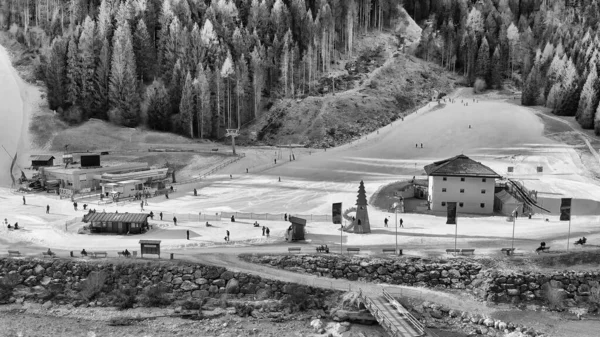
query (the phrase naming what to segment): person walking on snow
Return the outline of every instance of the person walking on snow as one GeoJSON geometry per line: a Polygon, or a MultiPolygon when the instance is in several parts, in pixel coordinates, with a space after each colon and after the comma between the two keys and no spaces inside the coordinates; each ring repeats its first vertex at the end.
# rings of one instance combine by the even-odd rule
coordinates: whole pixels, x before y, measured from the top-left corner
{"type": "Polygon", "coordinates": [[[267,226],[266,231],[266,233],[267,239],[270,235],[270,230],[267,226]]]}
{"type": "Polygon", "coordinates": [[[24,195],[23,198],[23,205],[26,205],[26,199],[24,195]]]}
{"type": "Polygon", "coordinates": [[[140,205],[141,209],[141,211],[144,211],[144,202],[142,201],[140,205]]]}
{"type": "Polygon", "coordinates": [[[388,227],[388,218],[386,217],[384,221],[384,227],[388,227]]]}
{"type": "Polygon", "coordinates": [[[265,232],[266,228],[264,225],[262,228],[262,236],[265,236],[265,232]]]}
{"type": "Polygon", "coordinates": [[[403,220],[401,217],[400,222],[400,227],[404,228],[403,224],[403,220]]]}
{"type": "Polygon", "coordinates": [[[175,226],[177,226],[177,218],[175,217],[173,217],[173,221],[175,226]]]}
{"type": "Polygon", "coordinates": [[[228,243],[230,240],[230,234],[229,230],[226,230],[226,236],[228,243]]]}
{"type": "Polygon", "coordinates": [[[159,215],[160,215],[160,219],[162,222],[163,218],[163,214],[161,211],[159,215]]]}
{"type": "Polygon", "coordinates": [[[46,207],[46,214],[49,214],[50,207],[48,204],[46,207]]]}

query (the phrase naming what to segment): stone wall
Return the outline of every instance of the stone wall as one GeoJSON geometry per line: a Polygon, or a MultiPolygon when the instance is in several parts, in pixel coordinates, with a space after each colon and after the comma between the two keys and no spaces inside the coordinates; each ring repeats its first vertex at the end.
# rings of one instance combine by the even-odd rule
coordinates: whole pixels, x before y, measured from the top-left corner
{"type": "MultiPolygon", "coordinates": [[[[265,279],[257,276],[232,272],[220,267],[178,262],[177,264],[166,262],[127,262],[105,263],[97,261],[84,261],[25,259],[0,259],[0,284],[11,284],[13,293],[10,299],[5,299],[4,303],[22,299],[43,301],[58,294],[65,295],[59,297],[68,302],[82,297],[78,295],[84,287],[84,280],[93,272],[103,272],[107,277],[101,288],[100,298],[105,296],[115,289],[131,289],[138,294],[152,285],[163,285],[173,299],[217,297],[226,292],[231,297],[242,297],[248,295],[258,299],[280,299],[286,294],[299,291],[294,284],[265,279]]],[[[314,295],[313,298],[324,298],[334,292],[304,286],[300,286],[305,294],[314,295]]]]}
{"type": "Polygon", "coordinates": [[[494,269],[484,269],[480,264],[464,260],[427,260],[416,258],[374,258],[355,256],[321,255],[243,255],[240,257],[249,262],[268,265],[291,271],[339,279],[368,282],[415,286],[446,289],[464,289],[475,294],[480,298],[492,302],[514,303],[531,302],[539,304],[549,304],[547,292],[550,287],[563,299],[562,304],[566,306],[573,306],[589,302],[594,311],[595,304],[600,303],[600,272],[557,272],[548,274],[532,273],[500,272],[494,269]]]}
{"type": "Polygon", "coordinates": [[[482,266],[478,264],[464,261],[456,261],[440,263],[427,261],[419,259],[377,259],[356,256],[352,257],[333,255],[285,255],[281,256],[269,255],[242,255],[241,258],[247,261],[260,264],[264,264],[291,271],[316,275],[326,277],[357,281],[443,288],[465,289],[478,277],[482,266]]]}

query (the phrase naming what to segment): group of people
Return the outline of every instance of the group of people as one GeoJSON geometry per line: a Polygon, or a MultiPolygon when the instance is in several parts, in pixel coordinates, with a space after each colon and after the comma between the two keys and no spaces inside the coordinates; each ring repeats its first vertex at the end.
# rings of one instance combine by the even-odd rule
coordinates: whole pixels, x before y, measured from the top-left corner
{"type": "MultiPolygon", "coordinates": [[[[388,224],[389,220],[387,216],[384,220],[384,227],[389,227],[388,224]]],[[[402,227],[403,229],[403,220],[404,219],[400,218],[399,223],[399,227],[402,227]]]]}
{"type": "Polygon", "coordinates": [[[4,225],[9,229],[18,229],[20,228],[18,224],[18,222],[15,222],[14,226],[13,226],[9,223],[8,222],[6,217],[4,220],[4,225]]]}
{"type": "Polygon", "coordinates": [[[126,257],[130,257],[131,255],[131,253],[126,249],[122,252],[121,253],[122,255],[126,257]]]}
{"type": "Polygon", "coordinates": [[[583,237],[579,239],[575,242],[575,245],[582,245],[586,244],[587,240],[587,238],[585,237],[583,237]]]}

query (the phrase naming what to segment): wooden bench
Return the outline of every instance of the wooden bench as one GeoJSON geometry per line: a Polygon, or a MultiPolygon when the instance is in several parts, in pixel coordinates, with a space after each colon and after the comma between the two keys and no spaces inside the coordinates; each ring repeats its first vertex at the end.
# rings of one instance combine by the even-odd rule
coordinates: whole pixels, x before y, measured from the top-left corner
{"type": "Polygon", "coordinates": [[[210,150],[216,152],[220,150],[217,148],[213,148],[215,149],[212,149],[210,150]]]}
{"type": "Polygon", "coordinates": [[[301,249],[300,247],[289,247],[288,250],[289,253],[295,252],[298,253],[302,250],[301,249]]]}
{"type": "Polygon", "coordinates": [[[347,252],[349,253],[353,253],[358,254],[360,252],[360,248],[347,248],[347,252]]]}
{"type": "Polygon", "coordinates": [[[43,258],[52,258],[56,257],[56,254],[54,253],[42,252],[43,258]]]}
{"type": "Polygon", "coordinates": [[[514,255],[515,248],[503,248],[502,247],[501,252],[506,254],[508,256],[512,255],[513,253],[514,255]]]}
{"type": "Polygon", "coordinates": [[[465,253],[472,255],[474,255],[474,253],[475,249],[462,249],[461,252],[462,255],[465,255],[465,253]]]}
{"type": "MultiPolygon", "coordinates": [[[[381,251],[385,254],[396,254],[396,249],[392,248],[385,248],[381,251]]],[[[398,250],[398,255],[402,255],[403,254],[403,250],[401,249],[398,250]]]]}
{"type": "Polygon", "coordinates": [[[448,254],[453,253],[460,253],[460,249],[446,249],[446,253],[448,254]]]}
{"type": "Polygon", "coordinates": [[[22,256],[22,254],[18,251],[12,250],[8,250],[9,257],[18,256],[22,256]]]}
{"type": "Polygon", "coordinates": [[[101,257],[106,258],[107,256],[107,252],[90,252],[89,255],[93,256],[91,257],[97,258],[101,257]]]}

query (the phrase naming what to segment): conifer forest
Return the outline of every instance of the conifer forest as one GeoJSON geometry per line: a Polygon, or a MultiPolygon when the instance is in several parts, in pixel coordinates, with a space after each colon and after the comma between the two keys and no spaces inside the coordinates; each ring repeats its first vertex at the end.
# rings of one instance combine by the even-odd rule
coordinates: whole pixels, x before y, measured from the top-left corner
{"type": "Polygon", "coordinates": [[[400,5],[423,29],[417,55],[465,78],[465,84],[475,87],[476,91],[502,88],[507,82],[522,90],[522,105],[546,105],[555,115],[574,116],[582,127],[600,133],[600,80],[598,76],[600,37],[598,31],[600,4],[595,0],[242,0],[0,0],[0,27],[18,32],[18,38],[29,47],[39,49],[41,54],[36,76],[46,84],[48,104],[65,120],[76,123],[92,118],[106,119],[116,124],[131,127],[143,125],[155,130],[170,131],[194,138],[220,138],[227,128],[239,128],[259,117],[273,100],[281,98],[299,98],[314,94],[314,83],[327,74],[333,62],[341,58],[352,58],[355,39],[363,32],[378,30],[394,31],[400,5]]]}
{"type": "Polygon", "coordinates": [[[389,28],[398,7],[395,0],[108,0],[0,0],[0,25],[21,32],[20,39],[29,46],[41,48],[43,55],[36,75],[46,83],[50,108],[58,111],[66,121],[78,122],[92,118],[104,119],[123,126],[134,127],[143,123],[152,129],[176,132],[192,138],[216,138],[222,136],[226,128],[238,128],[256,118],[270,99],[311,95],[312,84],[323,74],[327,73],[334,59],[352,54],[353,37],[362,31],[389,28]]]}

